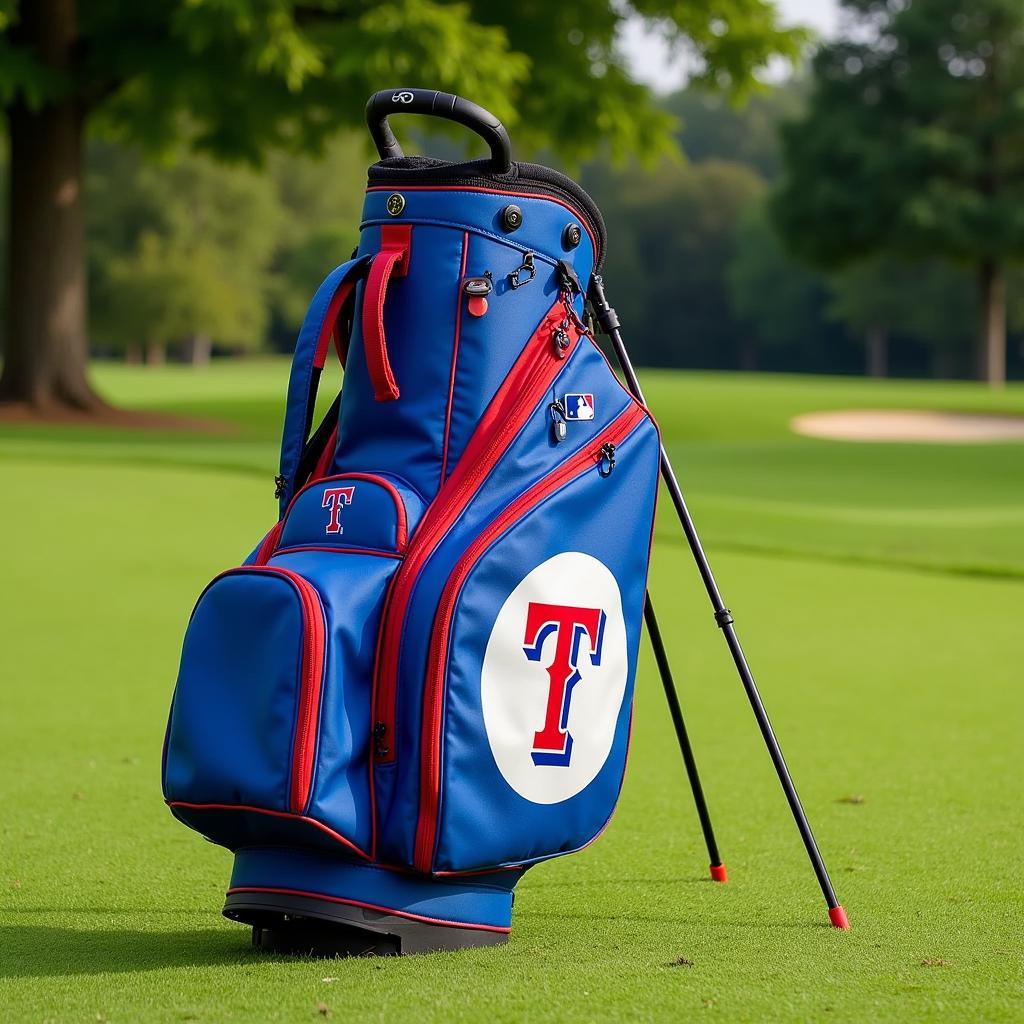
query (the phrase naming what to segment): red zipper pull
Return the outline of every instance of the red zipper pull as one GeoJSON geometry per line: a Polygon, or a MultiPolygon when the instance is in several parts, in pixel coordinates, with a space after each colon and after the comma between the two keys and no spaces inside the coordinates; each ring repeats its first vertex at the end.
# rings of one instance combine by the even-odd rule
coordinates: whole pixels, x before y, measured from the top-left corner
{"type": "Polygon", "coordinates": [[[468,313],[475,317],[481,317],[486,314],[488,307],[487,297],[493,289],[491,274],[488,270],[484,276],[465,278],[463,284],[463,291],[468,297],[468,313]]]}

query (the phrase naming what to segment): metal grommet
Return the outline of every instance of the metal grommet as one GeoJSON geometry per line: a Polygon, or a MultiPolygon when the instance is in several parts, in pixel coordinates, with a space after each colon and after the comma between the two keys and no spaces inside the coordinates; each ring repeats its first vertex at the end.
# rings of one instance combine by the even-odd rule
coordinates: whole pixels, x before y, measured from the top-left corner
{"type": "Polygon", "coordinates": [[[563,246],[567,249],[574,249],[580,244],[582,237],[582,232],[580,226],[575,223],[570,223],[564,228],[562,236],[563,246]]]}
{"type": "Polygon", "coordinates": [[[505,230],[511,232],[516,230],[523,224],[523,214],[521,208],[514,204],[510,204],[503,209],[501,216],[502,224],[505,230]]]}
{"type": "Polygon", "coordinates": [[[406,202],[403,196],[398,193],[393,193],[388,196],[386,203],[387,212],[392,216],[397,216],[401,214],[405,208],[406,202]]]}

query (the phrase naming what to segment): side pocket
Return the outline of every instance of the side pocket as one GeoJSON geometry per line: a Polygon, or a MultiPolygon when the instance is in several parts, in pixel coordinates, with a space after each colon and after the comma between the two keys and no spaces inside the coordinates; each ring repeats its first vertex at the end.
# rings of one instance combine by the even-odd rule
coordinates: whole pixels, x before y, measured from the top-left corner
{"type": "Polygon", "coordinates": [[[261,547],[258,564],[231,570],[214,580],[199,599],[187,630],[165,747],[164,794],[175,815],[213,841],[229,847],[275,844],[323,846],[368,857],[373,838],[369,769],[373,664],[381,611],[389,583],[422,510],[422,502],[400,482],[373,474],[348,474],[314,482],[296,495],[283,521],[261,547]]]}
{"type": "Polygon", "coordinates": [[[244,567],[217,576],[200,597],[187,630],[168,735],[164,777],[165,796],[172,805],[193,803],[250,806],[283,813],[302,814],[308,801],[322,689],[327,662],[325,613],[317,591],[302,577],[280,567],[244,567]]]}
{"type": "Polygon", "coordinates": [[[517,498],[467,550],[453,571],[436,615],[425,689],[420,796],[414,861],[420,871],[458,872],[525,863],[578,849],[599,834],[614,808],[624,772],[658,471],[657,431],[643,410],[633,405],[582,451],[517,498]]]}

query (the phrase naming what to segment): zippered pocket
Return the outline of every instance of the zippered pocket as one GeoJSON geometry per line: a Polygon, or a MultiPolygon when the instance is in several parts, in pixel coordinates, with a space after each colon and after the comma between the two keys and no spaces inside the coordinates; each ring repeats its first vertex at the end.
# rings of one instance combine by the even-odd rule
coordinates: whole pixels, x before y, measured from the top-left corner
{"type": "Polygon", "coordinates": [[[209,584],[197,602],[186,634],[168,733],[164,775],[164,795],[170,803],[237,805],[302,816],[309,800],[314,768],[320,703],[326,670],[326,621],[318,591],[299,574],[279,566],[252,566],[226,571],[209,584]]]}
{"type": "Polygon", "coordinates": [[[538,404],[542,401],[565,362],[580,340],[583,328],[570,303],[563,295],[543,319],[477,427],[476,434],[424,517],[403,564],[391,586],[386,604],[375,673],[374,717],[375,764],[392,762],[397,752],[394,744],[399,650],[405,617],[419,571],[506,451],[538,404]]]}
{"type": "Polygon", "coordinates": [[[455,565],[437,607],[424,687],[419,802],[413,864],[420,871],[462,871],[530,861],[577,848],[594,838],[612,811],[623,771],[658,468],[658,434],[643,409],[633,404],[590,443],[521,495],[478,536],[455,565]]]}

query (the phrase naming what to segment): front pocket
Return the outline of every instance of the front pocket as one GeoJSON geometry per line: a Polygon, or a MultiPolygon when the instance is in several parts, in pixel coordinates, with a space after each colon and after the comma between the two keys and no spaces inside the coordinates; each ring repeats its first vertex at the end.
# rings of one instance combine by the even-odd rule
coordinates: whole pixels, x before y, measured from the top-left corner
{"type": "Polygon", "coordinates": [[[413,863],[419,871],[456,872],[525,863],[581,847],[600,831],[616,801],[624,766],[658,468],[658,434],[643,410],[634,404],[584,449],[520,496],[468,548],[453,569],[437,608],[424,688],[419,805],[413,863]]]}
{"type": "Polygon", "coordinates": [[[326,664],[326,628],[323,608],[317,591],[302,577],[284,568],[264,566],[231,570],[214,579],[198,600],[186,634],[168,735],[164,777],[165,798],[172,803],[250,807],[302,815],[308,802],[314,766],[320,702],[326,664]]]}

